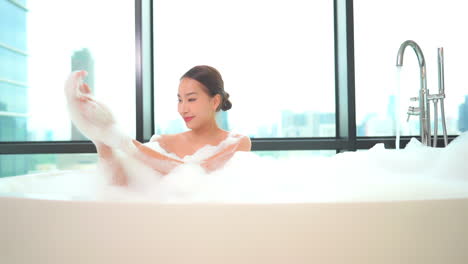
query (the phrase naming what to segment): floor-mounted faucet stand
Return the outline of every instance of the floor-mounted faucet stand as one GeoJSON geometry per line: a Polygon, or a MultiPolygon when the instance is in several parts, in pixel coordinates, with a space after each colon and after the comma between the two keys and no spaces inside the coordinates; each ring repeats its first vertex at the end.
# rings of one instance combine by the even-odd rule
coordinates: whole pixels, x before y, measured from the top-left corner
{"type": "Polygon", "coordinates": [[[424,145],[431,146],[431,133],[430,106],[429,102],[432,101],[434,104],[434,136],[432,146],[437,147],[438,119],[438,103],[440,100],[440,109],[445,145],[446,147],[448,142],[445,118],[444,103],[445,94],[444,79],[444,63],[443,48],[438,48],[438,66],[439,88],[439,93],[431,95],[427,87],[426,65],[423,53],[421,49],[417,43],[411,40],[408,40],[402,43],[398,51],[396,66],[401,68],[403,64],[403,58],[406,47],[410,46],[415,52],[417,56],[420,69],[420,84],[419,97],[414,97],[410,99],[414,101],[419,101],[419,107],[409,107],[408,112],[408,120],[411,115],[419,115],[420,121],[420,131],[421,141],[424,145]]]}

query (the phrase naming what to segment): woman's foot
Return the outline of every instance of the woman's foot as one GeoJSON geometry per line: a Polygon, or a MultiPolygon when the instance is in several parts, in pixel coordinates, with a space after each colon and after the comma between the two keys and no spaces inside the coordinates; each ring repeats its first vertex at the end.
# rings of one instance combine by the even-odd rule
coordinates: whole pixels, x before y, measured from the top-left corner
{"type": "Polygon", "coordinates": [[[71,119],[75,126],[88,138],[95,143],[100,142],[110,146],[121,141],[120,138],[114,138],[117,137],[122,137],[122,133],[115,128],[116,122],[109,108],[102,103],[95,100],[88,85],[83,80],[87,74],[86,71],[76,71],[71,73],[65,85],[65,92],[71,119]]]}

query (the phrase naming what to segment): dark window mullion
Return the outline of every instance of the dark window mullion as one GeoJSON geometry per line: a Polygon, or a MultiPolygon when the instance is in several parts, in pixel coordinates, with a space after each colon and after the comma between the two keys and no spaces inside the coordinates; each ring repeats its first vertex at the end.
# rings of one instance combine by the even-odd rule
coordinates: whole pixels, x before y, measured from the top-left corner
{"type": "Polygon", "coordinates": [[[344,147],[344,142],[338,139],[334,138],[252,138],[252,151],[262,151],[267,150],[271,151],[280,150],[333,150],[340,149],[344,147]]]}
{"type": "Polygon", "coordinates": [[[45,154],[68,153],[96,153],[96,149],[94,144],[90,141],[56,141],[50,142],[45,141],[41,142],[4,142],[0,143],[0,154],[45,154]]]}
{"type": "Polygon", "coordinates": [[[147,142],[154,133],[154,113],[153,82],[153,52],[152,11],[152,1],[148,0],[135,0],[135,38],[136,78],[136,140],[143,142],[147,142]]]}
{"type": "Polygon", "coordinates": [[[335,64],[336,104],[336,137],[344,142],[346,146],[340,150],[356,150],[356,126],[355,91],[354,68],[354,41],[353,18],[353,0],[334,0],[334,7],[335,31],[335,64]]]}
{"type": "Polygon", "coordinates": [[[143,101],[143,76],[142,45],[142,0],[135,0],[135,59],[136,83],[135,81],[136,89],[136,139],[140,142],[143,138],[143,107],[142,109],[143,101]]]}
{"type": "MultiPolygon", "coordinates": [[[[375,146],[376,144],[383,143],[386,149],[395,149],[396,144],[395,143],[395,136],[387,136],[383,137],[358,137],[356,143],[356,149],[369,149],[375,146]]],[[[401,136],[400,141],[400,148],[405,148],[405,147],[412,138],[416,138],[419,142],[419,136],[401,136]]],[[[437,147],[444,147],[444,138],[439,136],[437,140],[437,147]]],[[[448,136],[448,144],[458,136],[454,135],[450,135],[452,136],[448,136]]]]}

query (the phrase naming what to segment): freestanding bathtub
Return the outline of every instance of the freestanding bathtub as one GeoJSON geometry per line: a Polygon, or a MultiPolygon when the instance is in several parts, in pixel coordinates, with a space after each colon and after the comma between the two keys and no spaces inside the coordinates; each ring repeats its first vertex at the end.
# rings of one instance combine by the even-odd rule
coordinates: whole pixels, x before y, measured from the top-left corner
{"type": "Polygon", "coordinates": [[[468,197],[441,199],[398,201],[259,204],[188,203],[172,204],[135,202],[95,201],[75,198],[71,196],[27,194],[0,196],[0,263],[16,264],[25,263],[61,263],[139,263],[257,263],[373,263],[425,263],[468,263],[468,197]]]}

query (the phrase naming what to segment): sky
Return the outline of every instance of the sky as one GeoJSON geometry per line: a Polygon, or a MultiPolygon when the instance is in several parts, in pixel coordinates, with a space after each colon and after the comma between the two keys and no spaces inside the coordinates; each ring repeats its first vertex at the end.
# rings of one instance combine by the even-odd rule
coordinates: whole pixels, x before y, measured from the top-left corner
{"type": "MultiPolygon", "coordinates": [[[[121,124],[135,124],[135,66],[134,1],[122,1],[116,2],[108,0],[103,1],[83,0],[70,5],[70,1],[45,0],[43,1],[28,1],[27,29],[28,35],[28,51],[29,55],[28,70],[30,88],[29,93],[30,117],[29,130],[35,131],[54,130],[54,140],[70,140],[70,123],[66,109],[65,100],[63,89],[64,83],[71,71],[71,57],[73,52],[86,48],[90,49],[95,62],[95,94],[98,99],[106,103],[112,110],[121,124]]],[[[129,134],[134,134],[135,126],[123,125],[129,134]]]]}
{"type": "MultiPolygon", "coordinates": [[[[180,76],[193,66],[203,64],[214,66],[221,72],[233,106],[229,113],[229,119],[234,130],[250,133],[260,126],[281,122],[281,110],[334,112],[333,1],[309,1],[305,0],[277,1],[162,0],[154,1],[155,111],[156,125],[165,128],[174,120],[178,119],[176,95],[180,76]]],[[[71,57],[74,51],[84,48],[90,49],[95,61],[95,96],[110,107],[127,133],[133,136],[135,131],[135,69],[134,1],[101,1],[83,0],[72,6],[69,1],[45,0],[41,1],[28,1],[28,38],[30,98],[30,131],[54,130],[54,140],[69,140],[70,123],[65,108],[63,84],[71,69],[71,57]]],[[[467,59],[467,38],[453,27],[467,21],[460,9],[453,8],[455,0],[444,2],[424,1],[424,12],[414,13],[421,1],[377,1],[355,0],[355,50],[357,109],[358,124],[370,111],[385,115],[389,95],[397,93],[395,60],[398,47],[405,39],[412,39],[419,43],[426,57],[429,90],[434,94],[437,90],[437,46],[445,48],[447,107],[447,115],[456,118],[459,104],[463,102],[468,89],[462,86],[464,74],[462,66],[467,59]]],[[[400,112],[404,114],[410,96],[415,96],[419,88],[418,69],[415,53],[407,49],[401,80],[401,99],[400,112]]]]}
{"type": "MultiPolygon", "coordinates": [[[[426,63],[427,77],[427,86],[431,94],[438,93],[438,77],[437,48],[444,47],[446,102],[446,116],[454,119],[458,118],[458,107],[463,101],[468,92],[468,88],[464,79],[465,69],[464,65],[468,58],[467,48],[468,40],[467,34],[460,34],[461,25],[468,23],[468,19],[464,13],[465,8],[460,5],[461,1],[455,0],[442,1],[430,0],[420,0],[406,1],[402,0],[386,1],[354,0],[355,61],[356,73],[357,119],[361,119],[366,112],[385,107],[382,103],[386,95],[398,93],[396,61],[397,52],[402,42],[410,39],[416,41],[423,51],[426,63]]],[[[417,96],[420,87],[419,66],[415,53],[410,47],[405,52],[403,66],[401,70],[400,89],[402,119],[406,119],[406,110],[411,103],[408,98],[417,96]]]]}
{"type": "Polygon", "coordinates": [[[195,65],[207,64],[217,68],[223,76],[226,91],[230,94],[233,107],[229,112],[229,119],[231,127],[238,132],[255,133],[259,126],[281,122],[281,110],[289,110],[297,112],[311,111],[334,112],[333,22],[332,17],[333,7],[331,1],[247,1],[225,2],[213,0],[191,1],[154,1],[155,50],[156,123],[165,124],[168,120],[177,118],[176,105],[177,86],[180,76],[195,65]],[[163,102],[175,102],[171,107],[172,112],[166,114],[168,105],[163,102]],[[191,26],[192,21],[196,21],[195,25],[191,26]]]}

